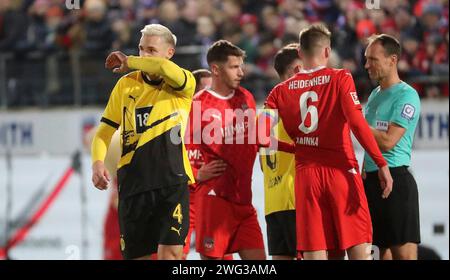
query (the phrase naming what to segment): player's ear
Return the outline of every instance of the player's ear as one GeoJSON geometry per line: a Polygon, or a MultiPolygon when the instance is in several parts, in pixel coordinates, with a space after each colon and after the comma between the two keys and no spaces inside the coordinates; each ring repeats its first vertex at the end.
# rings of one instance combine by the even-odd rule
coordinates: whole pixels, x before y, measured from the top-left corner
{"type": "Polygon", "coordinates": [[[171,59],[175,53],[175,48],[173,47],[169,47],[167,51],[167,57],[168,55],[167,59],[171,59]]]}
{"type": "Polygon", "coordinates": [[[325,47],[324,52],[324,54],[326,58],[330,58],[331,54],[331,48],[329,47],[325,47]]]}
{"type": "Polygon", "coordinates": [[[302,60],[303,61],[304,56],[303,55],[303,51],[302,53],[301,48],[298,48],[298,55],[301,61],[302,60]]]}
{"type": "Polygon", "coordinates": [[[398,56],[396,55],[391,55],[390,60],[393,66],[397,65],[399,60],[398,56]]]}
{"type": "Polygon", "coordinates": [[[220,74],[219,71],[220,73],[219,69],[219,65],[215,63],[212,63],[211,66],[211,73],[214,75],[218,76],[220,74]]]}

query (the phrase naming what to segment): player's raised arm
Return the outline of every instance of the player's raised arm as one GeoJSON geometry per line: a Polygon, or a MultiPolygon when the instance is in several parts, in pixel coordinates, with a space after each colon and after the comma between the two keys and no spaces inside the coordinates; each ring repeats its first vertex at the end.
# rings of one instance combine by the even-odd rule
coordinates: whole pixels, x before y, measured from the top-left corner
{"type": "Polygon", "coordinates": [[[173,62],[167,59],[159,57],[146,57],[128,56],[128,68],[140,70],[151,75],[156,75],[161,76],[173,89],[181,91],[185,89],[187,85],[192,89],[192,93],[195,88],[195,80],[190,72],[184,69],[183,69],[173,62]]]}
{"type": "Polygon", "coordinates": [[[153,81],[158,81],[162,79],[177,92],[192,97],[195,89],[195,80],[192,73],[180,67],[170,60],[173,56],[175,52],[176,38],[167,27],[157,24],[150,24],[141,30],[142,35],[139,44],[139,56],[127,56],[123,53],[119,51],[113,52],[108,56],[105,63],[105,67],[113,70],[114,73],[124,73],[132,69],[143,71],[148,78],[153,81]]]}

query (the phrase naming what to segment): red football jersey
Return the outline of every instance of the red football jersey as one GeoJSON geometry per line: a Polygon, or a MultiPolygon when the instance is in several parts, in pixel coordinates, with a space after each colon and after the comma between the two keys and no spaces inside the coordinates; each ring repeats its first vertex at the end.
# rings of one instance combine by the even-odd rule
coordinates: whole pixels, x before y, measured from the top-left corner
{"type": "Polygon", "coordinates": [[[197,184],[196,188],[208,188],[214,191],[213,194],[239,204],[251,204],[252,197],[251,186],[253,167],[258,149],[255,139],[248,139],[253,135],[251,131],[255,124],[256,105],[252,94],[241,87],[229,96],[224,97],[210,90],[203,90],[194,96],[192,109],[190,113],[189,124],[187,130],[186,148],[195,174],[202,164],[221,159],[227,164],[225,172],[220,176],[197,184]]]}
{"type": "MultiPolygon", "coordinates": [[[[188,158],[190,162],[195,179],[197,176],[198,171],[205,162],[204,159],[201,149],[200,145],[193,144],[192,141],[187,143],[185,141],[185,145],[187,152],[188,158]]],[[[190,123],[186,131],[186,137],[190,136],[191,132],[189,128],[192,127],[190,123]]],[[[190,190],[196,192],[196,184],[192,184],[188,186],[192,189],[190,190]]]]}
{"type": "Polygon", "coordinates": [[[320,165],[350,169],[354,168],[359,169],[351,140],[350,129],[364,148],[377,163],[380,167],[386,165],[380,151],[367,123],[363,117],[361,105],[358,98],[352,76],[347,70],[320,67],[307,71],[303,70],[284,82],[277,85],[272,91],[266,101],[266,108],[278,109],[278,113],[283,122],[286,131],[296,144],[296,161],[298,166],[309,166],[320,165]]]}

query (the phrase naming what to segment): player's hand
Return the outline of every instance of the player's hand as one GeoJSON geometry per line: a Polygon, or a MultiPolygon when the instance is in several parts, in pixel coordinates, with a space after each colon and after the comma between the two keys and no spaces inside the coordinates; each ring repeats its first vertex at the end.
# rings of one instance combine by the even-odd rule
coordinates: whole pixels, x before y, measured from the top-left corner
{"type": "Polygon", "coordinates": [[[207,164],[202,165],[202,166],[198,171],[196,181],[201,182],[206,181],[210,179],[221,175],[225,170],[227,166],[227,164],[221,160],[215,160],[213,161],[212,161],[207,164]]]}
{"type": "Polygon", "coordinates": [[[110,177],[109,173],[105,167],[104,163],[101,161],[96,161],[92,166],[92,173],[93,171],[92,177],[92,181],[94,185],[94,186],[100,190],[104,190],[108,188],[108,185],[110,181],[110,177]]]}
{"type": "Polygon", "coordinates": [[[378,174],[380,182],[380,185],[383,191],[382,196],[382,198],[386,199],[390,194],[392,190],[393,186],[393,180],[389,170],[389,168],[387,165],[378,169],[378,174]]]}
{"type": "Polygon", "coordinates": [[[119,51],[116,51],[109,54],[106,60],[105,65],[106,68],[111,70],[111,68],[114,73],[124,73],[130,70],[128,67],[127,60],[127,56],[123,53],[119,51]]]}

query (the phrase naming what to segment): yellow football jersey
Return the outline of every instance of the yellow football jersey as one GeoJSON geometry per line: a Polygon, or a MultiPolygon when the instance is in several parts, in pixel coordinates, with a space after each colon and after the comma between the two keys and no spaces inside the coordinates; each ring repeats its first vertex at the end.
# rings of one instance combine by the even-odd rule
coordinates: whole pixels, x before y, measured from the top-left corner
{"type": "MultiPolygon", "coordinates": [[[[191,72],[181,68],[169,60],[151,57],[128,57],[128,64],[130,68],[144,70],[132,72],[122,77],[117,83],[112,92],[101,120],[100,130],[109,137],[109,132],[120,128],[121,157],[118,164],[118,175],[119,191],[125,196],[148,190],[172,186],[186,182],[194,182],[192,172],[181,134],[184,135],[195,88],[195,80],[191,72]],[[160,80],[150,80],[145,73],[162,76],[160,80]]],[[[102,141],[93,144],[93,161],[105,159],[102,150],[104,149],[102,141]]]]}
{"type": "MultiPolygon", "coordinates": [[[[265,216],[275,212],[295,209],[295,196],[294,192],[295,172],[295,158],[294,154],[278,151],[271,154],[263,151],[260,156],[260,161],[264,177],[265,207],[265,216]]],[[[276,133],[278,139],[289,144],[293,142],[284,129],[281,119],[273,128],[276,133]]]]}

